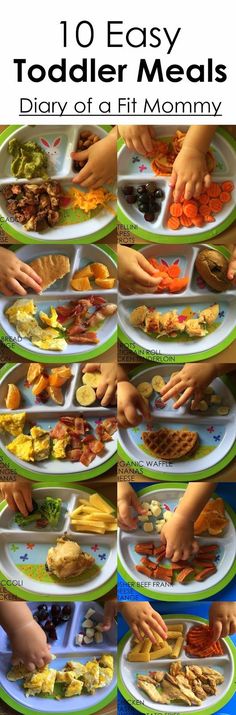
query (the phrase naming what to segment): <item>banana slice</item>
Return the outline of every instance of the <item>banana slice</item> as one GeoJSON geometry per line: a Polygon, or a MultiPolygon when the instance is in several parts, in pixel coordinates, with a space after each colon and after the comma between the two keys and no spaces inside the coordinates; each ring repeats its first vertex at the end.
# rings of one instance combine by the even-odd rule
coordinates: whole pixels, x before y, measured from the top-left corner
{"type": "Polygon", "coordinates": [[[147,382],[142,382],[137,385],[137,388],[140,394],[145,398],[149,398],[151,395],[153,391],[153,389],[151,383],[147,382]]]}
{"type": "Polygon", "coordinates": [[[152,386],[155,392],[160,393],[161,389],[165,386],[165,382],[162,376],[160,375],[155,375],[152,379],[152,386]]]}
{"type": "Polygon", "coordinates": [[[84,385],[90,385],[91,387],[96,389],[98,386],[101,380],[101,374],[99,371],[95,371],[91,373],[90,372],[84,373],[82,377],[82,381],[84,385]]]}
{"type": "Polygon", "coordinates": [[[224,416],[229,414],[230,408],[227,406],[225,405],[220,406],[217,410],[217,414],[218,414],[222,416],[224,415],[224,416]]]}
{"type": "Polygon", "coordinates": [[[79,404],[83,406],[89,406],[95,403],[96,399],[96,394],[93,388],[89,385],[83,385],[76,390],[76,399],[79,404]]]}

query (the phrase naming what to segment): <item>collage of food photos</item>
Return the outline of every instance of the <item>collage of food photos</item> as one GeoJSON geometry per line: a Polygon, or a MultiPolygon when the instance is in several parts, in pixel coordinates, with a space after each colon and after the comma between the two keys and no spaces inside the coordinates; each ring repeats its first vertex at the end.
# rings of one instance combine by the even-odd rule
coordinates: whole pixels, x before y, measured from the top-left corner
{"type": "Polygon", "coordinates": [[[236,126],[140,124],[114,125],[71,124],[0,126],[0,694],[0,715],[51,715],[55,714],[148,715],[230,715],[236,711],[236,195],[236,126]]]}

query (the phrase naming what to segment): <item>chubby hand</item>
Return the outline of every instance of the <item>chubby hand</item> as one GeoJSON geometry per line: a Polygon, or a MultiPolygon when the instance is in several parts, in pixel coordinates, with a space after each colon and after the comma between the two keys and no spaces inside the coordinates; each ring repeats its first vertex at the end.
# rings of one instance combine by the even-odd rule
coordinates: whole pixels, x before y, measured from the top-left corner
{"type": "Polygon", "coordinates": [[[22,480],[18,479],[13,482],[0,482],[0,489],[3,497],[7,502],[9,507],[15,512],[20,511],[23,516],[27,516],[33,509],[32,496],[32,487],[31,483],[27,480],[22,480]]]}
{"type": "Polygon", "coordinates": [[[138,514],[142,515],[146,513],[139,500],[132,486],[127,483],[118,483],[118,513],[119,523],[120,527],[126,530],[133,530],[137,528],[137,516],[138,514]],[[133,516],[133,511],[137,513],[133,516]]]}
{"type": "Polygon", "coordinates": [[[117,367],[116,363],[87,363],[81,372],[95,372],[100,371],[101,375],[101,380],[96,390],[97,399],[101,400],[101,405],[105,407],[111,404],[116,404],[117,382],[117,367]]]}
{"type": "Polygon", "coordinates": [[[104,612],[103,623],[100,629],[104,632],[109,631],[112,627],[115,618],[117,614],[117,599],[108,599],[105,603],[104,608],[104,612]]]}
{"type": "Polygon", "coordinates": [[[221,636],[223,638],[236,633],[236,602],[213,602],[210,608],[209,615],[209,624],[212,630],[212,642],[216,642],[221,636]]]}
{"type": "Polygon", "coordinates": [[[22,662],[28,670],[32,671],[37,668],[41,668],[51,661],[50,647],[47,643],[47,639],[45,633],[37,622],[32,619],[29,622],[16,629],[16,631],[10,637],[12,652],[12,664],[16,665],[22,662]]]}
{"type": "Polygon", "coordinates": [[[186,200],[193,198],[198,198],[203,188],[208,188],[211,182],[211,176],[209,173],[207,166],[205,153],[191,146],[185,146],[183,143],[183,146],[176,158],[174,162],[170,182],[170,186],[173,190],[173,197],[175,202],[179,201],[180,197],[183,195],[186,200]]]}
{"type": "Polygon", "coordinates": [[[234,249],[230,260],[228,266],[227,276],[228,280],[232,281],[234,286],[236,283],[236,246],[234,249]]]}
{"type": "Polygon", "coordinates": [[[121,290],[131,293],[140,293],[155,292],[159,283],[163,279],[154,277],[155,269],[144,256],[142,253],[128,247],[119,246],[118,250],[119,268],[119,274],[118,272],[120,286],[121,290]]]}
{"type": "Polygon", "coordinates": [[[118,394],[118,427],[125,428],[137,426],[143,419],[149,419],[150,415],[149,406],[145,399],[141,396],[136,387],[127,381],[122,381],[118,383],[117,396],[118,394]]]}
{"type": "Polygon", "coordinates": [[[119,135],[123,138],[127,146],[130,151],[134,151],[140,154],[145,156],[150,155],[155,151],[155,142],[156,134],[154,128],[146,125],[119,125],[118,128],[119,135]]]}
{"type": "Polygon", "coordinates": [[[134,635],[140,642],[144,636],[150,638],[152,644],[156,642],[156,634],[158,634],[162,639],[167,640],[167,627],[160,614],[155,611],[149,603],[145,601],[146,602],[129,602],[120,604],[122,614],[129,625],[134,635]]]}
{"type": "Polygon", "coordinates": [[[176,410],[177,409],[184,404],[194,395],[194,399],[198,402],[201,398],[206,388],[215,377],[215,368],[213,364],[208,364],[204,365],[196,363],[194,364],[186,364],[176,375],[175,374],[161,390],[161,400],[165,403],[172,398],[178,397],[173,406],[176,410]],[[178,393],[182,393],[180,397],[178,393]]]}
{"type": "Polygon", "coordinates": [[[186,521],[186,516],[178,515],[176,511],[171,518],[163,527],[161,533],[161,541],[166,547],[166,557],[172,561],[177,562],[180,560],[188,560],[192,554],[197,553],[198,549],[198,545],[194,538],[194,523],[186,521]]]}
{"type": "Polygon", "coordinates": [[[10,249],[0,248],[0,292],[7,296],[11,296],[16,294],[23,296],[27,294],[26,288],[29,288],[37,293],[40,293],[42,280],[32,268],[17,257],[10,249]]]}
{"type": "Polygon", "coordinates": [[[107,184],[111,184],[115,181],[117,173],[117,163],[116,140],[108,134],[108,135],[85,150],[71,153],[71,156],[73,160],[86,162],[85,166],[74,177],[72,181],[79,184],[83,187],[95,189],[107,184]]]}

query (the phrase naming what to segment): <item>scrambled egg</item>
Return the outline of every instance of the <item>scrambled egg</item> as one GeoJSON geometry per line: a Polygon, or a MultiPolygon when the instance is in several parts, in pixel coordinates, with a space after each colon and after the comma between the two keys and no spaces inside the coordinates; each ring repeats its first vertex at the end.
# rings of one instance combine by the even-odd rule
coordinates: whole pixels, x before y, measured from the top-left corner
{"type": "Polygon", "coordinates": [[[52,453],[51,454],[53,458],[58,459],[62,459],[66,457],[66,453],[65,450],[70,441],[70,436],[68,435],[63,438],[53,439],[52,453]]]}
{"type": "MultiPolygon", "coordinates": [[[[31,673],[26,670],[25,666],[21,665],[13,666],[7,675],[8,680],[14,681],[24,678],[23,686],[26,693],[26,697],[38,695],[54,695],[54,691],[55,681],[64,684],[65,688],[63,694],[64,697],[69,697],[78,696],[84,691],[93,694],[97,688],[105,687],[110,684],[113,677],[113,657],[109,655],[105,654],[99,659],[94,658],[92,661],[88,661],[85,665],[76,661],[71,661],[67,662],[63,670],[59,671],[49,668],[48,665],[31,673]]],[[[52,655],[52,660],[56,657],[52,655]]]]}
{"type": "Polygon", "coordinates": [[[53,694],[57,671],[53,669],[49,669],[46,666],[43,671],[39,672],[34,672],[26,677],[23,686],[27,691],[26,696],[42,694],[49,695],[53,694]]]}
{"type": "Polygon", "coordinates": [[[59,333],[57,328],[64,330],[63,326],[58,322],[56,309],[54,307],[50,307],[51,315],[49,316],[41,310],[40,314],[40,318],[44,324],[50,326],[46,328],[40,326],[36,318],[33,317],[37,311],[37,308],[33,300],[25,300],[19,299],[6,310],[6,314],[11,324],[15,326],[18,333],[21,337],[31,339],[32,344],[44,350],[48,350],[63,351],[67,346],[65,339],[59,337],[59,333]]]}
{"type": "Polygon", "coordinates": [[[80,695],[82,691],[84,685],[83,681],[82,681],[75,679],[71,681],[71,682],[66,689],[64,695],[66,696],[64,697],[69,697],[77,695],[80,695]]]}
{"type": "Polygon", "coordinates": [[[41,320],[41,321],[50,327],[55,328],[59,328],[62,330],[66,330],[58,320],[58,317],[56,309],[52,306],[50,308],[50,316],[49,316],[41,310],[39,315],[41,320]]]}
{"type": "Polygon", "coordinates": [[[93,692],[99,685],[99,677],[100,673],[99,669],[99,665],[97,661],[88,661],[86,664],[86,669],[83,678],[85,686],[88,692],[93,692]]]}
{"type": "Polygon", "coordinates": [[[30,462],[34,462],[34,458],[33,441],[31,437],[22,433],[17,436],[12,442],[7,445],[7,449],[13,454],[19,458],[25,461],[30,462]]]}
{"type": "Polygon", "coordinates": [[[26,416],[26,413],[18,413],[14,414],[6,414],[0,415],[0,431],[4,430],[14,436],[20,435],[24,428],[26,416]]]}

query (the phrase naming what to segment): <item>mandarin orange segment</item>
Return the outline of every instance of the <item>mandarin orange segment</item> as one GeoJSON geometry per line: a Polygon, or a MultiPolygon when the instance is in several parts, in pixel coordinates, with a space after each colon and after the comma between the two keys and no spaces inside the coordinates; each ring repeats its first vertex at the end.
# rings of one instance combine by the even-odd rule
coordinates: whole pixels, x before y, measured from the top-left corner
{"type": "Polygon", "coordinates": [[[72,374],[71,369],[69,366],[60,366],[62,367],[52,368],[51,373],[49,377],[49,384],[50,386],[59,387],[63,386],[71,377],[72,374]]]}
{"type": "Polygon", "coordinates": [[[88,277],[76,278],[75,277],[72,279],[70,284],[72,289],[78,291],[84,291],[91,290],[92,288],[90,281],[88,277]]]}
{"type": "Polygon", "coordinates": [[[45,375],[43,373],[35,383],[32,388],[32,393],[36,396],[40,395],[48,386],[49,382],[49,378],[45,375]]]}
{"type": "Polygon", "coordinates": [[[31,384],[42,374],[43,370],[43,365],[39,363],[30,363],[28,369],[26,379],[29,384],[31,384]]]}
{"type": "Polygon", "coordinates": [[[113,288],[115,283],[115,279],[113,278],[108,278],[104,279],[100,278],[96,278],[94,283],[102,289],[111,289],[113,288]]]}
{"type": "Polygon", "coordinates": [[[20,405],[21,401],[21,394],[19,388],[14,384],[9,384],[8,387],[7,395],[5,401],[7,409],[18,409],[20,405]]]}
{"type": "Polygon", "coordinates": [[[104,279],[105,278],[109,278],[109,271],[106,265],[101,263],[92,263],[91,265],[91,269],[95,278],[100,278],[104,279]]]}

